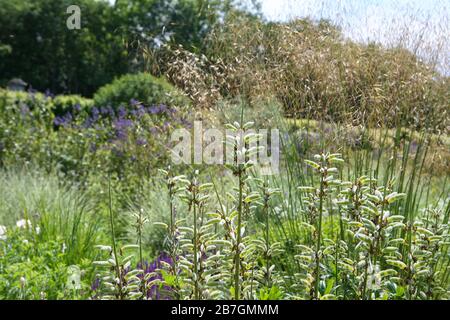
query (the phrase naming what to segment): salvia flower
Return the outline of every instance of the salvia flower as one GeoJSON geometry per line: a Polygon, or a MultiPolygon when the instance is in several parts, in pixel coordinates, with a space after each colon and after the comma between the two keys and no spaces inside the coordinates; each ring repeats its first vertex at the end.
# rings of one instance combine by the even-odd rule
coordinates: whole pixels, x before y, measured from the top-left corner
{"type": "Polygon", "coordinates": [[[72,122],[73,118],[71,113],[66,113],[65,115],[61,117],[62,116],[56,116],[54,119],[54,124],[57,126],[64,126],[64,127],[68,125],[72,122]]]}
{"type": "Polygon", "coordinates": [[[127,111],[125,107],[122,105],[120,105],[118,109],[118,116],[119,118],[123,118],[127,115],[127,111]]]}

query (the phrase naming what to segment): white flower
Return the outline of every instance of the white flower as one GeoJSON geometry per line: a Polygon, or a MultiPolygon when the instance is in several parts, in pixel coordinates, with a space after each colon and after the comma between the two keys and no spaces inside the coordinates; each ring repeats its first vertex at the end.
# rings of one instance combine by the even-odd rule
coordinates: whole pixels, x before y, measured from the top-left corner
{"type": "Polygon", "coordinates": [[[20,282],[21,288],[25,287],[27,282],[25,277],[21,277],[20,280],[20,282]]]}
{"type": "Polygon", "coordinates": [[[6,227],[2,225],[0,225],[0,240],[5,240],[7,239],[6,235],[6,231],[7,231],[6,227]]]}
{"type": "Polygon", "coordinates": [[[39,236],[40,232],[40,228],[38,225],[35,229],[37,235],[38,234],[39,236]]]}
{"type": "Polygon", "coordinates": [[[19,228],[22,228],[31,227],[32,225],[30,220],[21,219],[16,222],[16,226],[19,228]]]}
{"type": "Polygon", "coordinates": [[[67,283],[66,284],[67,288],[74,290],[78,290],[81,289],[81,272],[80,268],[76,265],[72,265],[70,266],[69,266],[67,271],[68,273],[67,283]]]}

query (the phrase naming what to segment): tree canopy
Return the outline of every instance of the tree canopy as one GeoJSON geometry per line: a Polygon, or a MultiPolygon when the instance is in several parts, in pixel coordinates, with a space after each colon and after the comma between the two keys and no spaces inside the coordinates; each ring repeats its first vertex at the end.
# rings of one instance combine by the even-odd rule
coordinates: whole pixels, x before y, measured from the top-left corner
{"type": "Polygon", "coordinates": [[[77,93],[87,96],[92,96],[96,89],[121,75],[138,69],[136,50],[140,44],[157,46],[164,42],[173,41],[193,50],[201,50],[203,39],[211,27],[230,6],[230,1],[204,0],[184,0],[176,1],[154,0],[118,0],[113,4],[105,0],[79,0],[75,3],[80,7],[81,17],[81,28],[72,30],[67,29],[66,22],[70,14],[66,12],[67,8],[74,3],[70,0],[36,0],[32,1],[12,0],[0,0],[0,84],[5,85],[10,78],[18,77],[31,84],[33,88],[43,91],[48,89],[55,93],[77,93]]]}

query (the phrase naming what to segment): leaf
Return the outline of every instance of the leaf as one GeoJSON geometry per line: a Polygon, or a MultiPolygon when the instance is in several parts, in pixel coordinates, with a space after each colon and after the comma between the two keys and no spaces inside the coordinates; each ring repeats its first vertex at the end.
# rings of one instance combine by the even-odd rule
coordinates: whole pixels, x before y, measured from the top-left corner
{"type": "Polygon", "coordinates": [[[399,268],[403,270],[404,269],[408,266],[407,265],[401,261],[399,260],[393,260],[389,259],[385,261],[387,262],[386,263],[399,268]]]}
{"type": "Polygon", "coordinates": [[[165,228],[166,229],[170,228],[168,226],[168,225],[162,222],[154,222],[153,225],[156,226],[161,226],[165,228]]]}
{"type": "Polygon", "coordinates": [[[320,169],[320,165],[313,161],[309,160],[304,160],[306,164],[310,166],[315,169],[319,170],[320,169]]]}

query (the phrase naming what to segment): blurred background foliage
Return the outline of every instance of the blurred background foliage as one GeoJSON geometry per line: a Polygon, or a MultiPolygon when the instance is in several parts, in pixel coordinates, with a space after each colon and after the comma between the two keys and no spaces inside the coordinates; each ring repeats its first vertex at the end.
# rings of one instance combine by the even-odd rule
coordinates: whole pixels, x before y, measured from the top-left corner
{"type": "Polygon", "coordinates": [[[138,48],[141,43],[156,47],[167,41],[173,41],[198,51],[202,50],[203,40],[210,29],[229,9],[231,5],[230,1],[200,1],[185,0],[179,1],[147,0],[117,1],[113,4],[107,1],[81,0],[76,2],[81,11],[81,29],[68,31],[66,21],[69,16],[65,10],[74,2],[67,0],[36,0],[32,1],[12,0],[0,0],[0,83],[6,84],[12,77],[19,77],[40,91],[48,89],[54,93],[77,93],[91,97],[98,87],[110,82],[116,77],[138,69],[140,65],[138,48]]]}

